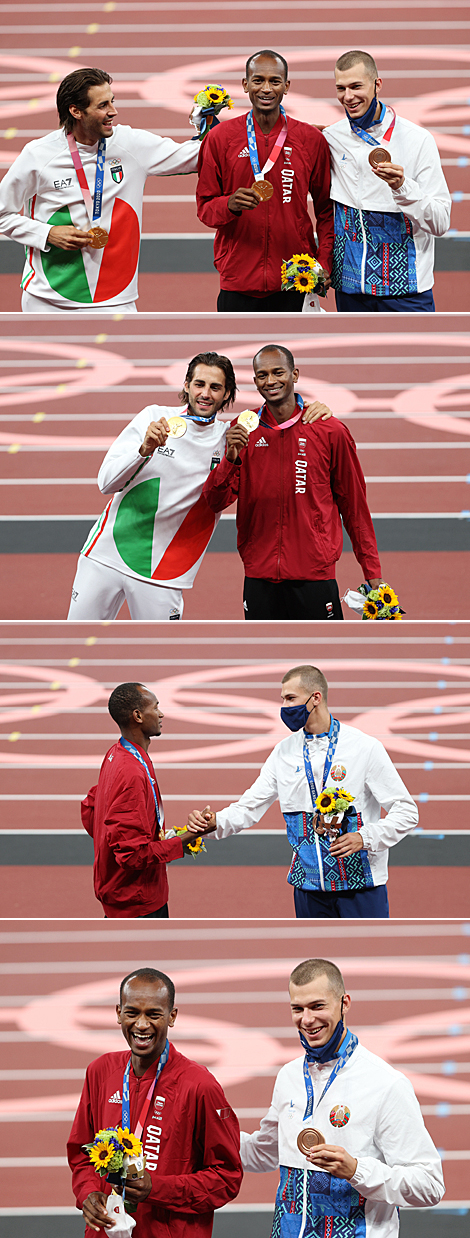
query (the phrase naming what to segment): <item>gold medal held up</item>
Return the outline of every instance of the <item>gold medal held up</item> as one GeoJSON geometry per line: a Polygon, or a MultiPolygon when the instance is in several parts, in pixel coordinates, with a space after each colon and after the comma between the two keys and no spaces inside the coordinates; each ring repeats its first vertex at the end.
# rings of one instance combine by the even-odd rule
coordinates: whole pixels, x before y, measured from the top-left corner
{"type": "Polygon", "coordinates": [[[263,179],[254,182],[251,188],[256,192],[260,199],[264,201],[268,200],[273,196],[274,190],[272,183],[267,180],[263,179]]]}
{"type": "Polygon", "coordinates": [[[238,417],[237,422],[245,427],[249,433],[258,428],[259,424],[259,418],[257,413],[251,410],[247,409],[242,411],[238,417]]]}
{"type": "Polygon", "coordinates": [[[89,229],[88,233],[91,238],[90,243],[91,248],[99,250],[105,247],[109,239],[109,235],[107,231],[99,226],[96,226],[89,229]]]}
{"type": "Polygon", "coordinates": [[[180,438],[186,433],[187,427],[187,422],[182,416],[175,415],[168,418],[168,424],[170,428],[169,436],[175,438],[180,438]]]}

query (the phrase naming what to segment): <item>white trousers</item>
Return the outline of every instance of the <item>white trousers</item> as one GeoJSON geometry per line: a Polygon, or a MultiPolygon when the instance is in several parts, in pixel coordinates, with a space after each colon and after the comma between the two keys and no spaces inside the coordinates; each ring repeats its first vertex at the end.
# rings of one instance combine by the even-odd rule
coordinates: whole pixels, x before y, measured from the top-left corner
{"type": "Polygon", "coordinates": [[[45,298],[40,297],[29,293],[25,290],[22,294],[21,308],[23,313],[60,313],[64,312],[71,313],[102,313],[113,314],[117,313],[121,314],[137,313],[137,307],[135,301],[114,306],[101,306],[92,304],[82,308],[78,308],[69,306],[60,307],[45,298]]]}
{"type": "Polygon", "coordinates": [[[81,555],[79,559],[72,591],[72,597],[67,619],[71,621],[88,620],[110,620],[115,619],[123,603],[127,601],[132,620],[178,620],[182,618],[184,604],[181,590],[159,585],[129,576],[116,569],[81,555]]]}

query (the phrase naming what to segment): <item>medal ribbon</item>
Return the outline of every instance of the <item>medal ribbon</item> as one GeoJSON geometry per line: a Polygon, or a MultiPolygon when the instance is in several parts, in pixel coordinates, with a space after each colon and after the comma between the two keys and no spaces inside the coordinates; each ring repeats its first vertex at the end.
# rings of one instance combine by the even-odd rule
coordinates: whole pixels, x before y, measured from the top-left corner
{"type": "Polygon", "coordinates": [[[163,826],[164,820],[163,804],[161,798],[158,784],[152,780],[150,772],[144,759],[137,749],[132,743],[121,736],[120,741],[121,746],[132,753],[144,768],[150,781],[154,798],[157,822],[159,827],[163,826]]]}
{"type": "Polygon", "coordinates": [[[362,129],[352,121],[350,117],[348,117],[350,125],[352,131],[364,141],[371,146],[379,147],[385,142],[390,143],[396,120],[396,114],[393,108],[388,104],[389,111],[392,113],[392,121],[382,138],[379,140],[375,138],[368,132],[362,129]]]}
{"type": "Polygon", "coordinates": [[[287,137],[287,119],[285,109],[280,105],[280,111],[284,119],[284,124],[282,129],[276,140],[270,155],[266,161],[262,170],[260,168],[258,152],[253,117],[253,109],[246,117],[247,136],[251,166],[256,181],[263,179],[266,172],[270,171],[276,162],[287,137]]]}
{"type": "MultiPolygon", "coordinates": [[[[329,743],[326,756],[323,773],[323,777],[321,791],[325,788],[339,737],[340,725],[339,721],[332,717],[328,733],[329,743]]],[[[310,791],[314,812],[317,812],[315,801],[317,797],[317,790],[311,766],[308,748],[308,742],[304,731],[303,752],[305,771],[310,791]]]]}
{"type": "Polygon", "coordinates": [[[72,134],[68,134],[67,139],[72,159],[79,183],[89,220],[91,224],[101,218],[105,160],[106,156],[106,139],[100,139],[98,146],[94,193],[93,204],[90,191],[75,138],[72,134]]]}
{"type": "MultiPolygon", "coordinates": [[[[338,1050],[338,1058],[325,1086],[317,1105],[319,1105],[340,1071],[344,1067],[358,1045],[358,1038],[348,1030],[342,1044],[338,1050]]],[[[314,1106],[314,1096],[312,1080],[310,1074],[307,1058],[305,1055],[303,1065],[303,1072],[307,1095],[307,1106],[305,1111],[303,1120],[312,1117],[314,1106]]]]}
{"type": "MultiPolygon", "coordinates": [[[[164,1050],[159,1059],[155,1076],[152,1080],[144,1102],[139,1115],[134,1134],[137,1139],[140,1139],[146,1119],[148,1110],[150,1105],[157,1082],[168,1059],[170,1044],[167,1038],[164,1050]]],[[[123,1079],[122,1094],[122,1129],[128,1129],[130,1132],[130,1101],[129,1080],[131,1061],[131,1057],[126,1066],[123,1079]]]]}
{"type": "MultiPolygon", "coordinates": [[[[300,395],[296,394],[296,401],[298,409],[291,419],[286,422],[280,423],[276,426],[280,431],[290,427],[298,421],[299,421],[303,411],[304,405],[303,399],[300,395]]],[[[255,411],[259,417],[261,422],[263,412],[266,407],[266,403],[258,410],[255,411]]],[[[269,426],[270,430],[275,427],[269,426]]]]}

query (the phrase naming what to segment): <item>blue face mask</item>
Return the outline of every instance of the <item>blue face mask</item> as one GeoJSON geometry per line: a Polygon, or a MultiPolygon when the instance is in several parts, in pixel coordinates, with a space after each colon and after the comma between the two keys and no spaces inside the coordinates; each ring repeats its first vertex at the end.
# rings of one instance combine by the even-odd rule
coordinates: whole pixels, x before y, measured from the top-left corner
{"type": "Polygon", "coordinates": [[[283,706],[280,711],[281,719],[288,728],[293,732],[297,732],[306,725],[311,712],[307,708],[307,704],[313,694],[311,694],[306,703],[301,705],[287,707],[283,706]]]}
{"type": "Polygon", "coordinates": [[[341,1004],[341,1017],[332,1035],[326,1044],[319,1047],[311,1047],[300,1030],[299,1035],[301,1043],[305,1051],[307,1059],[310,1063],[314,1061],[322,1063],[329,1061],[335,1054],[344,1034],[345,1030],[344,1024],[342,1020],[343,1010],[343,998],[341,1004]]]}
{"type": "Polygon", "coordinates": [[[385,107],[381,104],[380,112],[377,122],[374,122],[375,113],[377,108],[377,97],[374,91],[374,96],[367,110],[363,116],[359,117],[351,117],[345,108],[350,124],[355,126],[363,130],[367,130],[369,128],[375,123],[380,123],[385,113],[385,107]]]}

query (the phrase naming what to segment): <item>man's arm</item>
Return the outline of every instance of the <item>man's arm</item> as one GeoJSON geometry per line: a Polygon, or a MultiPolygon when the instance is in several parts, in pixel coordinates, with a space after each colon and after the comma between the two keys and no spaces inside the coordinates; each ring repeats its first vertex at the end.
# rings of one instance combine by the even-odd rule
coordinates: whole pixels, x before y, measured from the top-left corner
{"type": "Polygon", "coordinates": [[[349,1181],[367,1199],[405,1207],[424,1207],[435,1206],[444,1194],[444,1184],[440,1157],[424,1125],[419,1105],[411,1084],[407,1078],[399,1076],[393,1083],[387,1096],[380,1107],[375,1137],[386,1163],[373,1157],[359,1157],[355,1173],[349,1181]]]}
{"type": "Polygon", "coordinates": [[[273,1101],[268,1112],[261,1121],[259,1130],[251,1133],[241,1132],[240,1139],[240,1148],[242,1163],[244,1170],[250,1172],[267,1172],[278,1168],[279,1164],[278,1133],[278,1117],[273,1097],[273,1101]]]}
{"type": "Polygon", "coordinates": [[[163,423],[167,424],[165,418],[160,418],[158,422],[153,421],[152,415],[155,411],[155,405],[141,411],[121,433],[109,449],[101,465],[98,476],[98,486],[102,494],[113,494],[121,490],[137,473],[145,469],[146,462],[153,454],[148,436],[149,425],[161,426],[162,430],[159,440],[154,434],[155,443],[153,450],[161,443],[165,442],[167,435],[163,423]]]}
{"type": "Polygon", "coordinates": [[[197,171],[200,143],[190,138],[180,144],[168,137],[162,137],[145,130],[130,129],[130,150],[141,165],[145,167],[147,175],[154,175],[167,176],[177,174],[185,174],[197,171]]]}
{"type": "Polygon", "coordinates": [[[225,454],[223,458],[209,474],[204,485],[202,492],[210,509],[215,512],[222,511],[232,503],[238,496],[242,458],[242,453],[248,442],[249,437],[248,432],[244,426],[235,421],[227,430],[225,454]]]}
{"type": "Polygon", "coordinates": [[[213,139],[213,135],[209,134],[202,144],[199,155],[198,180],[196,192],[197,212],[198,218],[208,227],[219,228],[229,224],[233,225],[244,210],[256,209],[260,204],[260,199],[251,188],[238,189],[234,195],[231,189],[223,184],[223,176],[216,143],[213,139]]]}
{"type": "Polygon", "coordinates": [[[104,1190],[104,1183],[92,1166],[87,1153],[83,1149],[83,1145],[92,1141],[97,1131],[99,1123],[95,1126],[89,1084],[89,1074],[87,1070],[84,1086],[67,1145],[67,1155],[72,1174],[72,1189],[76,1199],[76,1205],[79,1210],[85,1209],[85,1218],[88,1224],[99,1231],[105,1216],[108,1223],[105,1205],[106,1196],[109,1192],[104,1190]]]}
{"type": "Polygon", "coordinates": [[[317,259],[324,268],[330,273],[332,268],[334,235],[334,226],[333,205],[330,198],[331,171],[330,166],[330,152],[328,144],[322,133],[318,135],[318,148],[314,165],[310,178],[309,189],[313,202],[318,240],[318,250],[317,259]]]}
{"type": "Polygon", "coordinates": [[[374,528],[367,501],[365,480],[357,454],[355,443],[347,427],[332,419],[331,460],[331,489],[353,547],[354,554],[363,571],[365,580],[381,578],[381,568],[374,528]]]}
{"type": "Polygon", "coordinates": [[[216,839],[228,837],[250,827],[258,822],[278,797],[278,786],[276,772],[275,749],[263,765],[259,776],[248,790],[241,796],[239,800],[216,814],[217,828],[215,834],[216,839]]]}
{"type": "Polygon", "coordinates": [[[374,741],[366,776],[366,784],[376,800],[385,809],[387,816],[375,824],[361,825],[361,833],[366,849],[376,852],[384,851],[397,843],[417,826],[419,818],[418,808],[398,773],[388,753],[379,740],[374,741]]]}
{"type": "Polygon", "coordinates": [[[422,129],[422,139],[418,152],[410,154],[410,166],[405,160],[403,184],[395,189],[393,183],[393,169],[397,166],[385,163],[379,166],[376,173],[379,179],[387,183],[392,179],[390,186],[396,205],[411,221],[425,232],[438,237],[444,235],[449,228],[451,211],[451,198],[443,172],[437,146],[431,134],[422,129]]]}
{"type": "Polygon", "coordinates": [[[243,1174],[239,1151],[239,1127],[237,1118],[217,1081],[209,1076],[197,1089],[195,1121],[193,1141],[201,1165],[189,1172],[162,1175],[159,1171],[152,1176],[152,1188],[149,1195],[150,1200],[172,1211],[181,1211],[193,1213],[205,1213],[221,1207],[235,1198],[240,1189],[243,1174]]]}
{"type": "Polygon", "coordinates": [[[30,218],[22,213],[24,206],[37,193],[38,183],[38,174],[30,144],[28,144],[13,163],[0,184],[0,232],[21,244],[35,247],[45,251],[49,248],[47,240],[51,225],[30,218]]]}

